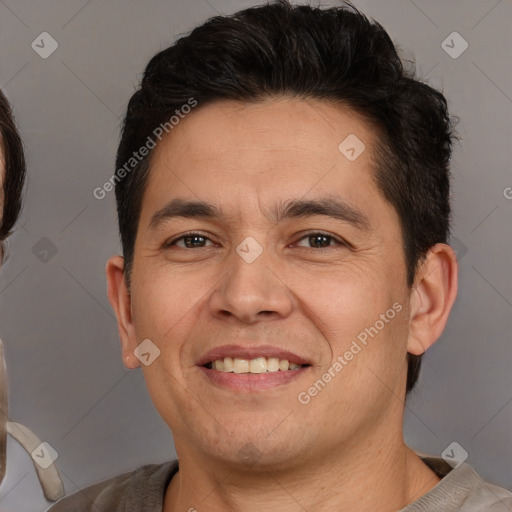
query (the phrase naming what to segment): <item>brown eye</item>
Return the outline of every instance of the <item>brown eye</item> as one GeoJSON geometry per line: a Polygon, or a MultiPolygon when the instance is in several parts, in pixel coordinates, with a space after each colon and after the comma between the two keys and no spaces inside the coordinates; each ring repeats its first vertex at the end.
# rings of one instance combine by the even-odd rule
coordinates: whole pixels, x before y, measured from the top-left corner
{"type": "Polygon", "coordinates": [[[166,244],[166,247],[175,246],[188,249],[201,248],[211,245],[211,241],[208,237],[197,233],[188,233],[166,244]],[[209,244],[206,243],[210,242],[209,244]]]}
{"type": "Polygon", "coordinates": [[[330,245],[332,240],[332,237],[325,235],[320,234],[316,235],[310,235],[309,238],[309,242],[312,247],[326,247],[330,245]]]}
{"type": "Polygon", "coordinates": [[[301,247],[318,248],[326,248],[331,246],[340,245],[344,245],[342,241],[337,239],[333,236],[325,233],[311,233],[301,238],[296,245],[301,247]]]}
{"type": "Polygon", "coordinates": [[[205,237],[198,235],[191,235],[193,236],[188,236],[183,238],[184,245],[188,248],[192,248],[203,247],[205,243],[206,239],[205,237]]]}

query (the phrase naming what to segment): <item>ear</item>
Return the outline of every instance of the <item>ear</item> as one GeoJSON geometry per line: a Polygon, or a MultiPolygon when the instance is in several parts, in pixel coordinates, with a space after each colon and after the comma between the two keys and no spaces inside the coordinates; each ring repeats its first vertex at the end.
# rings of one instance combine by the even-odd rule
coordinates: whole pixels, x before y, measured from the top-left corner
{"type": "Polygon", "coordinates": [[[106,273],[108,288],[108,297],[117,317],[118,327],[122,350],[124,364],[127,368],[132,369],[140,366],[140,362],[136,357],[134,352],[138,344],[132,319],[131,308],[131,297],[127,288],[124,273],[124,258],[120,256],[112,256],[108,261],[106,267],[106,273]]]}
{"type": "Polygon", "coordinates": [[[458,265],[454,251],[448,244],[438,243],[429,250],[416,274],[415,283],[410,295],[410,318],[409,335],[407,350],[410,354],[418,355],[422,354],[437,341],[444,329],[450,312],[457,294],[457,281],[458,265]]]}

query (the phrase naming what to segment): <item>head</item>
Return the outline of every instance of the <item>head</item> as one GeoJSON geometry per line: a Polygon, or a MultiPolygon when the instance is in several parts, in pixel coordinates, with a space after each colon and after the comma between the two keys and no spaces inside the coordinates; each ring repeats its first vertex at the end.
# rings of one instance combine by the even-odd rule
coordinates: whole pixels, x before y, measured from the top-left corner
{"type": "MultiPolygon", "coordinates": [[[[25,175],[25,163],[22,142],[14,122],[13,115],[9,103],[0,89],[0,228],[0,264],[5,260],[4,244],[18,218],[21,207],[21,197],[25,175]]],[[[6,469],[6,455],[7,433],[6,429],[7,415],[7,389],[0,389],[0,483],[2,482],[6,469]]],[[[0,360],[0,384],[5,380],[5,370],[3,354],[0,360]]],[[[0,339],[0,353],[4,350],[0,339]]]]}
{"type": "Polygon", "coordinates": [[[445,97],[406,73],[388,33],[351,6],[325,10],[279,2],[212,19],[155,56],[147,66],[140,88],[130,100],[117,157],[117,169],[126,169],[115,186],[123,257],[113,257],[107,266],[110,298],[117,314],[126,365],[137,367],[137,346],[148,338],[160,356],[144,370],[148,387],[159,412],[177,434],[190,440],[201,438],[228,457],[230,449],[217,438],[228,431],[233,446],[244,447],[278,424],[285,408],[299,408],[302,423],[283,426],[266,447],[287,456],[279,440],[294,438],[305,448],[330,449],[317,436],[320,428],[331,428],[341,440],[392,412],[403,413],[403,401],[397,400],[412,389],[418,377],[422,353],[441,335],[456,293],[456,260],[447,242],[450,221],[449,178],[452,132],[445,97]],[[248,397],[212,385],[199,366],[206,351],[225,344],[272,345],[298,354],[308,364],[292,382],[248,397]],[[277,414],[268,410],[268,399],[281,407],[277,414]],[[209,429],[203,426],[212,413],[215,417],[209,429]],[[244,251],[258,257],[242,258],[244,251]]]}
{"type": "Polygon", "coordinates": [[[2,185],[0,199],[1,210],[0,235],[0,242],[1,258],[3,261],[4,255],[4,245],[6,238],[10,235],[20,213],[22,201],[22,193],[26,169],[22,141],[14,122],[13,114],[10,106],[4,94],[0,91],[0,182],[2,185]]]}

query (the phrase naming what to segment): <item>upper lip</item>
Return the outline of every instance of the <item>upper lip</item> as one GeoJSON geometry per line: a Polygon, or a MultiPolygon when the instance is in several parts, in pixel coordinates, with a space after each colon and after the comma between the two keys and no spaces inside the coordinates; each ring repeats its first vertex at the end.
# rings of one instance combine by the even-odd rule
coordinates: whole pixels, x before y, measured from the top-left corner
{"type": "Polygon", "coordinates": [[[311,365],[309,361],[294,353],[276,346],[266,345],[251,346],[229,345],[224,345],[213,348],[200,358],[197,365],[202,366],[216,360],[223,359],[227,357],[247,359],[254,359],[260,357],[271,357],[288,360],[290,363],[311,365]]]}

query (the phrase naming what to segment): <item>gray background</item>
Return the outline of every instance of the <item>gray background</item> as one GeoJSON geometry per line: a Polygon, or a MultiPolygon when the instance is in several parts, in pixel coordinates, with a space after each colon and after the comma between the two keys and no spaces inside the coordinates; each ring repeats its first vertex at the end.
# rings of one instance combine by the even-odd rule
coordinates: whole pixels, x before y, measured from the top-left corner
{"type": "MultiPolygon", "coordinates": [[[[106,296],[104,266],[108,256],[119,251],[113,192],[100,202],[91,193],[112,174],[121,118],[149,57],[215,13],[227,14],[256,3],[243,0],[91,0],[0,0],[0,85],[12,101],[28,152],[29,176],[25,208],[17,230],[10,242],[11,256],[0,275],[0,335],[5,343],[9,374],[10,419],[25,424],[56,449],[67,492],[145,463],[163,461],[174,457],[172,437],[150,402],[140,370],[128,371],[122,366],[116,324],[106,296]],[[30,45],[44,30],[57,40],[59,47],[48,59],[42,59],[30,45]]],[[[512,390],[512,276],[510,271],[512,199],[511,152],[512,114],[512,75],[510,65],[512,42],[512,1],[499,0],[355,0],[355,5],[384,25],[394,40],[416,59],[420,76],[446,93],[452,112],[461,118],[458,130],[463,142],[456,147],[453,165],[454,244],[460,256],[460,291],[450,321],[440,341],[427,353],[419,385],[408,401],[405,429],[407,442],[416,449],[438,455],[454,440],[469,453],[468,461],[484,478],[512,490],[511,436],[512,390]],[[455,30],[469,43],[469,48],[455,60],[440,45],[455,30]]],[[[40,511],[46,507],[30,458],[14,441],[9,442],[8,474],[0,489],[0,510],[7,512],[40,511]]]]}

